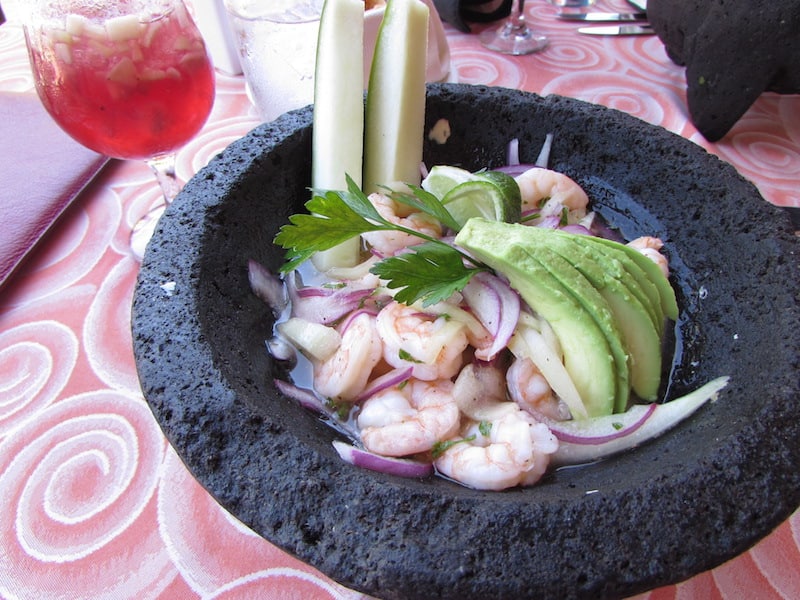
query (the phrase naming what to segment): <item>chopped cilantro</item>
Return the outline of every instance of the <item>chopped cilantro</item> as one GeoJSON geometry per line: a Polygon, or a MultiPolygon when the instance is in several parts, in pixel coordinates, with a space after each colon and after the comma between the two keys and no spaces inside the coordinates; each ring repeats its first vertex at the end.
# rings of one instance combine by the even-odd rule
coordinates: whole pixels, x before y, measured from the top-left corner
{"type": "Polygon", "coordinates": [[[401,348],[398,353],[399,358],[404,361],[416,363],[420,363],[423,362],[416,358],[407,351],[401,348]]]}
{"type": "Polygon", "coordinates": [[[457,444],[467,442],[474,441],[476,436],[472,435],[471,437],[453,440],[441,441],[435,443],[432,448],[431,451],[433,458],[437,458],[440,456],[450,448],[457,444]]]}

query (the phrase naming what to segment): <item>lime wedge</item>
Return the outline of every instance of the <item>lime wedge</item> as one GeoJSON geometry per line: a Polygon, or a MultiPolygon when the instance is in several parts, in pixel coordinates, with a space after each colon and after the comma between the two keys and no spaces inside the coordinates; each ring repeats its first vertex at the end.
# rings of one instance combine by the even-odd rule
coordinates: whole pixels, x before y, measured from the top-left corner
{"type": "Polygon", "coordinates": [[[459,167],[444,165],[438,165],[431,168],[428,174],[421,184],[421,187],[441,200],[442,200],[447,193],[459,184],[475,179],[475,175],[469,171],[459,167]]]}
{"type": "Polygon", "coordinates": [[[443,196],[442,203],[461,227],[471,218],[480,217],[490,220],[511,223],[519,222],[521,215],[521,198],[519,188],[512,176],[499,172],[490,171],[474,174],[473,179],[456,185],[443,196]]]}

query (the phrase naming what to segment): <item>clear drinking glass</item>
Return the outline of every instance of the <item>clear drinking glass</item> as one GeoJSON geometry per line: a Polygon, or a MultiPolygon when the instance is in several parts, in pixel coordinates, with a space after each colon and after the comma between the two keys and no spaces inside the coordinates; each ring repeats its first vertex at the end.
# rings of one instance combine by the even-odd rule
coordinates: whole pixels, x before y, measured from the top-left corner
{"type": "Polygon", "coordinates": [[[238,44],[240,59],[247,84],[248,94],[263,120],[270,121],[287,111],[305,106],[313,101],[314,80],[317,40],[323,0],[224,0],[228,18],[238,44]]]}
{"type": "Polygon", "coordinates": [[[536,33],[530,28],[524,15],[524,0],[513,0],[510,14],[500,28],[487,29],[480,34],[480,41],[487,48],[501,53],[515,55],[524,55],[540,51],[548,45],[548,40],[546,36],[536,33]]]}
{"type": "MultiPolygon", "coordinates": [[[[35,0],[29,8],[23,25],[37,92],[47,111],[65,132],[89,149],[114,158],[145,160],[155,172],[168,204],[181,188],[175,174],[175,152],[199,132],[211,111],[214,99],[214,72],[203,40],[182,0],[35,0]]],[[[135,226],[131,241],[134,254],[140,257],[164,206],[154,209],[135,226]]]]}

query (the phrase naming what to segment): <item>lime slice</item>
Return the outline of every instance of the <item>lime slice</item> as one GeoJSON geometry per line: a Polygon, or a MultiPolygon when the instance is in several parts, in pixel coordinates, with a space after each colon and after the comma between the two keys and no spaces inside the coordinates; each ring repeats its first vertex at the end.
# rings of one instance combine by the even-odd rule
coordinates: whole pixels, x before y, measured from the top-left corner
{"type": "Polygon", "coordinates": [[[442,165],[438,165],[431,168],[427,176],[421,183],[422,188],[435,196],[441,201],[447,193],[459,184],[476,179],[475,175],[468,170],[453,166],[442,165]]]}
{"type": "Polygon", "coordinates": [[[445,194],[442,203],[461,227],[472,217],[482,217],[489,220],[511,223],[519,222],[521,215],[521,198],[519,188],[512,177],[503,173],[490,171],[474,174],[474,179],[458,184],[445,194]]]}

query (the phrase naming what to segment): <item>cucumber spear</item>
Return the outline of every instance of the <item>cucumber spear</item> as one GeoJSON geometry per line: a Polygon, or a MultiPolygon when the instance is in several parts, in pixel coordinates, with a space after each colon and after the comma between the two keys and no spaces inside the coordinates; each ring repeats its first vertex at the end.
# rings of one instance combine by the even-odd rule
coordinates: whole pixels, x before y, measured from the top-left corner
{"type": "Polygon", "coordinates": [[[388,0],[376,43],[371,69],[366,103],[363,190],[367,194],[380,190],[380,186],[401,183],[419,184],[424,133],[427,42],[429,11],[428,6],[418,0],[388,0]]]}
{"type": "MultiPolygon", "coordinates": [[[[312,188],[317,189],[347,190],[346,174],[360,186],[362,175],[364,120],[363,32],[364,28],[364,5],[362,0],[326,0],[321,15],[316,58],[312,142],[312,188]]],[[[323,272],[335,266],[342,267],[354,266],[359,260],[359,239],[356,237],[329,250],[318,252],[312,257],[316,268],[323,272]]]]}

